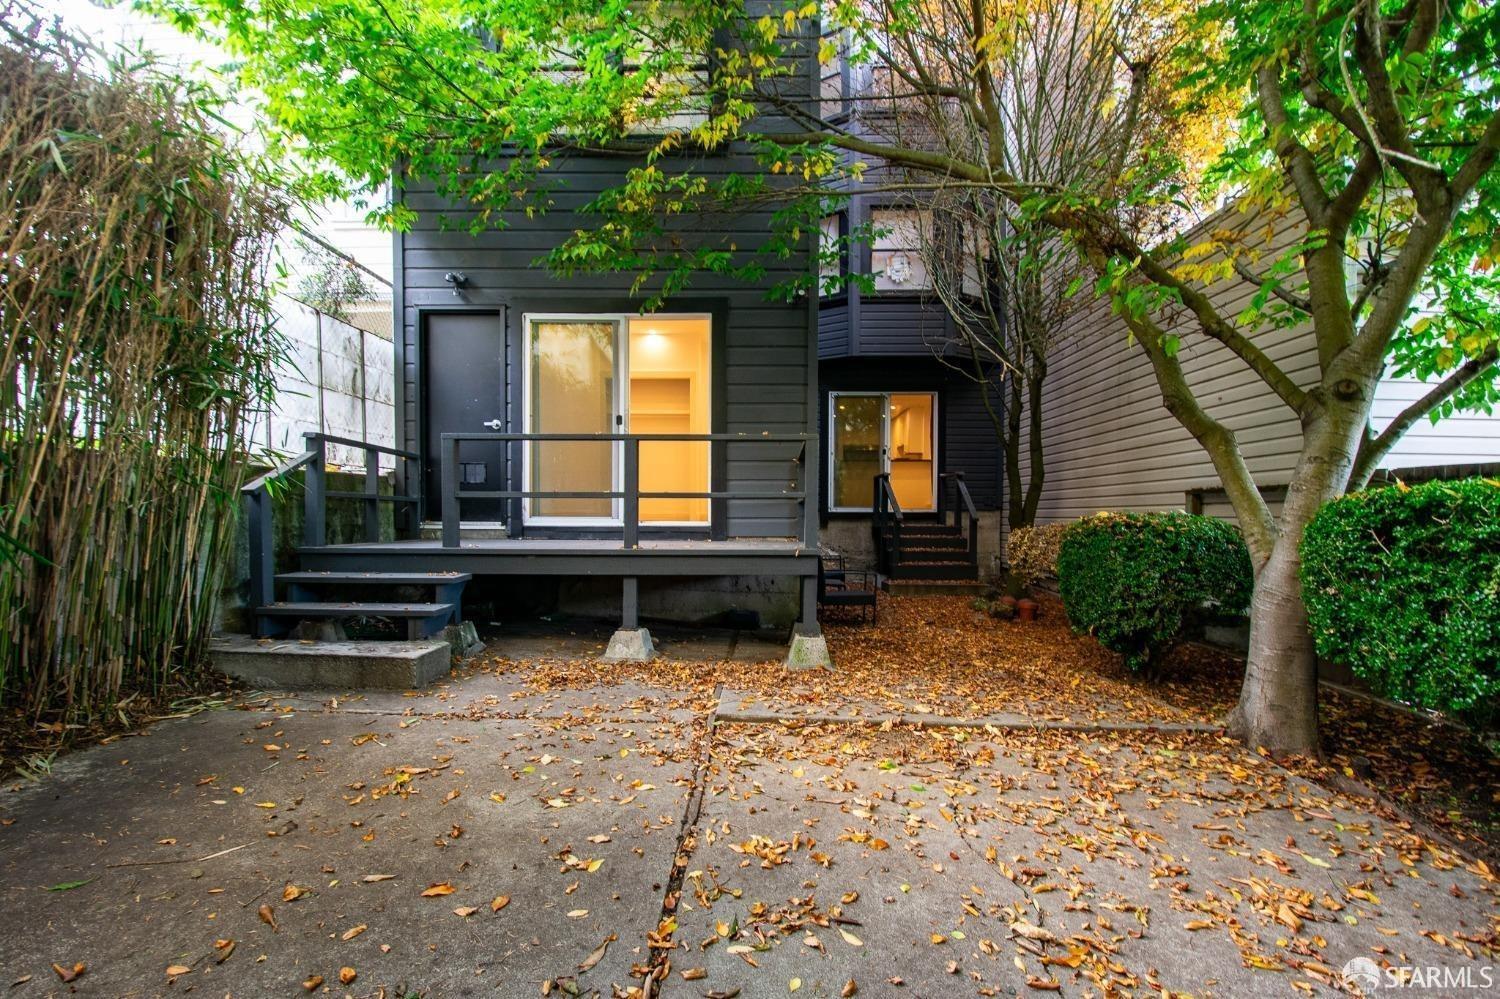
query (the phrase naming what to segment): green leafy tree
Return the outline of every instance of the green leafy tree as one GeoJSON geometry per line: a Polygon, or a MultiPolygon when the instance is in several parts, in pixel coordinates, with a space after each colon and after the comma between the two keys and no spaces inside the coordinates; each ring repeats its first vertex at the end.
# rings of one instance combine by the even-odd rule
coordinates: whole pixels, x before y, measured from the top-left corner
{"type": "MultiPolygon", "coordinates": [[[[1243,529],[1256,575],[1247,676],[1233,722],[1249,740],[1283,752],[1317,748],[1315,656],[1297,578],[1302,530],[1323,503],[1363,484],[1400,436],[1419,420],[1495,403],[1500,254],[1500,112],[1500,7],[1489,0],[1217,0],[1196,8],[1166,0],[1097,0],[1102,7],[1136,3],[1124,50],[1166,37],[1167,51],[1132,61],[1102,105],[1142,96],[1131,112],[1157,121],[1107,183],[1041,185],[1007,171],[1000,153],[1011,139],[998,105],[1004,89],[1025,84],[1004,74],[1004,46],[1031,5],[1000,0],[674,0],[264,0],[154,0],[181,25],[220,38],[237,53],[283,140],[373,190],[397,168],[474,211],[471,226],[502,225],[506,212],[547,210],[557,162],[581,147],[639,154],[623,182],[589,206],[598,217],[548,257],[558,271],[629,269],[659,299],[704,270],[753,277],[803,244],[840,190],[875,164],[895,168],[892,185],[963,184],[985,189],[1059,234],[1080,254],[1154,371],[1163,404],[1210,456],[1243,529]],[[1302,425],[1303,442],[1282,509],[1274,514],[1257,487],[1235,435],[1188,383],[1178,358],[1184,336],[1229,350],[1302,425]],[[1216,182],[1256,209],[1294,212],[1301,221],[1297,245],[1275,260],[1255,260],[1247,233],[1217,232],[1200,247],[1140,229],[1136,213],[1185,199],[1216,182]],[[944,129],[851,130],[821,111],[808,58],[835,59],[841,48],[876,81],[865,102],[892,122],[944,122],[944,129]],[[753,247],[706,235],[691,220],[776,198],[778,225],[753,247]],[[1181,169],[1203,145],[1189,113],[1225,101],[1242,109],[1235,138],[1213,171],[1181,169]],[[1369,424],[1375,386],[1386,370],[1427,376],[1433,388],[1377,434],[1369,424]],[[1292,327],[1308,327],[1316,343],[1317,372],[1293,376],[1266,347],[1292,327]],[[1261,293],[1241,315],[1222,315],[1205,290],[1205,281],[1253,279],[1261,293]],[[698,170],[705,156],[731,148],[754,152],[759,169],[727,176],[698,170]],[[1163,309],[1188,317],[1186,334],[1162,322],[1163,309]]],[[[411,220],[398,192],[389,222],[411,220]]]]}

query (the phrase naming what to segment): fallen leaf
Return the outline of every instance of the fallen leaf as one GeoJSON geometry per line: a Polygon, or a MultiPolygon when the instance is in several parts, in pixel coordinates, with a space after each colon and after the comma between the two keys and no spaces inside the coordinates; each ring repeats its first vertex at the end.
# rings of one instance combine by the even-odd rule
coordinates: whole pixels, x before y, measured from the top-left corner
{"type": "Polygon", "coordinates": [[[789,992],[797,992],[801,987],[802,983],[800,977],[794,977],[789,980],[788,986],[789,992]]]}
{"type": "Polygon", "coordinates": [[[490,904],[492,911],[497,913],[504,908],[510,903],[510,897],[507,895],[499,895],[494,898],[490,904]]]}
{"type": "Polygon", "coordinates": [[[454,914],[464,918],[466,918],[474,913],[478,911],[477,907],[469,906],[461,906],[463,907],[458,907],[453,910],[454,914]]]}
{"type": "Polygon", "coordinates": [[[456,889],[450,883],[444,882],[433,884],[421,892],[421,897],[436,897],[450,895],[454,893],[456,889]]]}
{"type": "Polygon", "coordinates": [[[285,887],[282,894],[283,901],[290,902],[297,900],[307,894],[307,890],[304,887],[289,883],[285,887]]]}
{"type": "Polygon", "coordinates": [[[313,975],[302,982],[302,986],[306,991],[311,992],[316,990],[322,985],[324,980],[321,975],[313,975]]]}
{"type": "Polygon", "coordinates": [[[858,992],[858,987],[854,979],[850,978],[845,984],[840,992],[841,999],[852,999],[858,992]]]}
{"type": "Polygon", "coordinates": [[[612,933],[579,964],[578,969],[581,972],[589,971],[603,959],[610,943],[618,939],[616,934],[612,933]]]}
{"type": "Polygon", "coordinates": [[[63,882],[46,888],[48,891],[57,892],[73,890],[88,884],[95,879],[91,878],[89,879],[63,882]]]}
{"type": "Polygon", "coordinates": [[[341,984],[347,985],[353,982],[357,977],[357,971],[353,967],[345,966],[339,970],[339,980],[341,984]]]}
{"type": "Polygon", "coordinates": [[[589,909],[576,909],[568,912],[566,917],[577,919],[586,917],[589,913],[589,909]]]}
{"type": "Polygon", "coordinates": [[[681,977],[687,981],[692,981],[701,980],[707,977],[707,972],[705,968],[699,967],[695,968],[685,969],[680,972],[681,977]]]}
{"type": "Polygon", "coordinates": [[[267,904],[263,904],[258,908],[258,913],[260,920],[272,928],[273,932],[280,932],[274,915],[274,911],[271,906],[267,904]]]}
{"type": "Polygon", "coordinates": [[[841,926],[838,929],[841,936],[845,942],[852,946],[858,947],[863,946],[863,941],[852,932],[841,926]]]}
{"type": "Polygon", "coordinates": [[[170,977],[185,975],[191,972],[191,967],[183,965],[170,965],[165,969],[165,974],[170,977]]]}
{"type": "Polygon", "coordinates": [[[77,962],[70,968],[66,968],[56,963],[51,964],[54,971],[64,983],[72,982],[85,973],[86,969],[86,965],[82,962],[77,962]]]}
{"type": "Polygon", "coordinates": [[[346,942],[351,940],[358,936],[368,928],[366,924],[359,924],[345,931],[341,936],[341,940],[346,942]]]}
{"type": "Polygon", "coordinates": [[[395,879],[398,875],[390,874],[370,874],[363,877],[362,881],[366,883],[372,883],[395,879]]]}

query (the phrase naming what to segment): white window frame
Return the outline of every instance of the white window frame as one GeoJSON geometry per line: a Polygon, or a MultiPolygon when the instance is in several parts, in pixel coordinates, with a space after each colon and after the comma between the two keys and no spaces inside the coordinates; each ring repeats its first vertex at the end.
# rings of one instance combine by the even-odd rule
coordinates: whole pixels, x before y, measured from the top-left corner
{"type": "Polygon", "coordinates": [[[881,469],[883,474],[889,474],[891,469],[891,399],[892,395],[915,396],[927,396],[931,399],[932,486],[933,506],[925,508],[903,508],[903,512],[926,513],[936,512],[937,506],[940,461],[939,404],[939,392],[926,390],[830,390],[828,394],[826,464],[828,471],[828,513],[871,513],[871,509],[861,506],[835,506],[833,502],[836,475],[835,454],[837,400],[841,398],[883,398],[881,433],[881,469]]]}
{"type": "MultiPolygon", "coordinates": [[[[614,425],[610,433],[630,434],[629,411],[629,323],[637,315],[617,312],[532,312],[522,314],[522,433],[534,433],[531,402],[533,398],[532,331],[535,322],[612,322],[615,326],[614,389],[612,398],[614,425]]],[[[623,527],[623,498],[612,498],[610,517],[538,516],[532,512],[532,496],[522,499],[522,525],[544,527],[623,527]]],[[[711,313],[672,312],[653,314],[653,318],[668,320],[697,319],[709,323],[709,362],[707,392],[711,432],[714,398],[713,317],[711,313]]],[[[609,491],[623,491],[623,442],[615,442],[611,450],[612,480],[609,491]]],[[[641,527],[703,527],[711,525],[712,501],[707,501],[708,517],[695,521],[642,521],[641,527]]],[[[522,490],[526,490],[532,481],[533,448],[537,442],[523,441],[522,446],[522,490]]],[[[713,473],[711,460],[704,492],[710,491],[713,473]]]]}

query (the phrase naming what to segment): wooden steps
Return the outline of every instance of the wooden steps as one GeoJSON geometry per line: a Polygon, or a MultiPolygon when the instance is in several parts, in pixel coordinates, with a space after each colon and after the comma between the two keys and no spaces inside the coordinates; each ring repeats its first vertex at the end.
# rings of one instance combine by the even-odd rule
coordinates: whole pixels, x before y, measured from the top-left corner
{"type": "Polygon", "coordinates": [[[290,631],[299,621],[328,620],[339,621],[360,618],[390,618],[406,621],[406,639],[413,640],[430,637],[461,621],[461,599],[464,586],[472,578],[470,573],[448,572],[314,571],[300,571],[277,574],[276,582],[284,586],[289,598],[254,608],[257,637],[278,637],[290,631]],[[425,599],[404,599],[413,588],[426,590],[425,599]],[[361,594],[360,600],[330,599],[352,590],[361,594]],[[365,600],[364,592],[375,591],[365,600]]]}
{"type": "Polygon", "coordinates": [[[457,606],[449,603],[396,603],[362,602],[330,603],[320,602],[288,602],[271,604],[256,609],[257,618],[284,618],[300,620],[330,619],[337,620],[365,617],[398,618],[407,620],[407,640],[430,637],[443,629],[452,618],[457,606]]]}

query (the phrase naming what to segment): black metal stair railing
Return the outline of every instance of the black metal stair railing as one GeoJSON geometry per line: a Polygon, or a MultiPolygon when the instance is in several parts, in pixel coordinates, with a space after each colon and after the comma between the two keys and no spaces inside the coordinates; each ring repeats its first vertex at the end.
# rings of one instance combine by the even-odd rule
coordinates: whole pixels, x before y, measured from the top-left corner
{"type": "Polygon", "coordinates": [[[381,494],[379,458],[382,454],[414,461],[420,455],[402,449],[314,432],[308,432],[304,435],[305,451],[242,486],[241,493],[246,515],[248,543],[249,608],[263,607],[275,602],[275,568],[273,502],[276,485],[298,469],[305,468],[304,513],[302,545],[319,548],[327,543],[326,506],[328,499],[355,499],[364,503],[364,532],[366,541],[379,542],[380,503],[416,506],[420,501],[418,496],[381,494]],[[329,444],[362,449],[365,455],[364,489],[359,491],[328,490],[326,476],[327,448],[329,444]]]}
{"type": "Polygon", "coordinates": [[[892,487],[889,473],[881,473],[873,477],[874,499],[872,517],[877,569],[882,575],[891,576],[900,562],[902,543],[902,533],[903,511],[892,487]]]}

